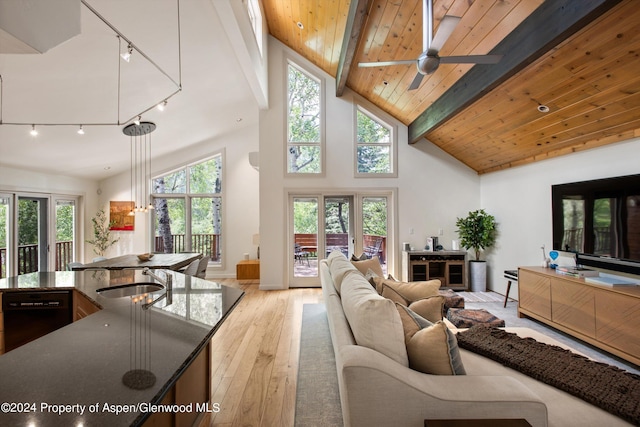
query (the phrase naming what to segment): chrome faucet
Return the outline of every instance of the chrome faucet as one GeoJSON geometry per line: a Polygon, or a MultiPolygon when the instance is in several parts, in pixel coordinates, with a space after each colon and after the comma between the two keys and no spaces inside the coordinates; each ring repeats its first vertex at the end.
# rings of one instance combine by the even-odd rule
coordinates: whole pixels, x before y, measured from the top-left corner
{"type": "Polygon", "coordinates": [[[152,301],[143,305],[141,309],[147,310],[156,303],[161,300],[166,298],[166,305],[172,304],[172,282],[173,276],[168,272],[164,270],[165,279],[163,279],[159,276],[153,272],[147,267],[142,270],[142,274],[151,276],[152,278],[164,286],[165,290],[164,294],[152,301]]]}

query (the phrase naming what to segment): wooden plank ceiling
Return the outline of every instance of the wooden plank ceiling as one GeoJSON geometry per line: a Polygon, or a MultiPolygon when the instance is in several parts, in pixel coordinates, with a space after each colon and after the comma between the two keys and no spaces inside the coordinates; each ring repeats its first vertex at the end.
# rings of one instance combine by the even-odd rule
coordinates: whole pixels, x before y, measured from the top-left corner
{"type": "Polygon", "coordinates": [[[499,64],[482,66],[443,64],[433,74],[425,76],[418,90],[406,90],[417,73],[414,64],[359,69],[356,63],[365,62],[416,59],[422,51],[422,2],[414,0],[262,0],[270,34],[338,80],[337,94],[341,93],[341,83],[409,126],[410,143],[424,137],[479,173],[486,173],[640,136],[640,9],[633,0],[434,0],[434,32],[444,15],[460,16],[460,22],[440,52],[440,56],[497,53],[506,55],[499,64]],[[537,110],[542,104],[550,109],[546,114],[537,110]]]}

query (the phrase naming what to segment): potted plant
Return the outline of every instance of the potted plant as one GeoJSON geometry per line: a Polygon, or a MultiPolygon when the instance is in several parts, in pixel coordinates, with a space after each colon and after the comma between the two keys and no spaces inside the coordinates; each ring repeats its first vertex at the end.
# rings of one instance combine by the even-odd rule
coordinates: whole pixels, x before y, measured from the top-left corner
{"type": "Polygon", "coordinates": [[[475,253],[475,259],[469,262],[471,291],[477,292],[486,290],[486,261],[480,260],[481,251],[490,247],[495,243],[497,225],[494,216],[487,213],[482,209],[470,212],[466,218],[457,218],[456,224],[461,246],[468,250],[472,248],[475,253]]]}
{"type": "Polygon", "coordinates": [[[110,228],[114,225],[115,221],[108,222],[104,209],[100,209],[91,220],[93,225],[93,233],[94,237],[93,240],[86,240],[87,243],[94,245],[94,253],[100,256],[104,256],[106,250],[120,239],[111,239],[110,232],[111,232],[110,228]]]}

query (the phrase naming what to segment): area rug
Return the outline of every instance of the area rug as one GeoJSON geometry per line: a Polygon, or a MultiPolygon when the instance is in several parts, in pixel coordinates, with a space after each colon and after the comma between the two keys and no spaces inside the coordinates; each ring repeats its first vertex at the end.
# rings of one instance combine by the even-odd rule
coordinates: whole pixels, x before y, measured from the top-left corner
{"type": "Polygon", "coordinates": [[[343,425],[337,374],[335,360],[330,334],[326,311],[324,304],[303,304],[300,350],[296,398],[295,425],[300,427],[315,426],[339,427],[343,425]]]}
{"type": "Polygon", "coordinates": [[[640,425],[640,376],[603,363],[596,362],[559,347],[541,343],[531,338],[523,338],[500,329],[483,326],[475,326],[457,334],[459,346],[489,358],[529,376],[580,398],[636,425],[640,425]]]}
{"type": "Polygon", "coordinates": [[[504,302],[504,296],[492,291],[482,292],[471,292],[457,291],[456,293],[464,298],[466,302],[473,302],[477,303],[490,302],[504,302]]]}

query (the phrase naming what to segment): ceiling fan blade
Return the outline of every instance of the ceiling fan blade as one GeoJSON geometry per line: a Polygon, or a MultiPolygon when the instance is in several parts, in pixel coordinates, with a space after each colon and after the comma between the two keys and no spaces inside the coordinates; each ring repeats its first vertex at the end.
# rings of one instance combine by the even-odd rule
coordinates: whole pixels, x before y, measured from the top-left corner
{"type": "Polygon", "coordinates": [[[440,63],[444,63],[471,64],[496,64],[502,59],[503,55],[467,55],[465,56],[450,56],[440,57],[440,63]]]}
{"type": "Polygon", "coordinates": [[[369,67],[390,66],[395,65],[399,65],[414,64],[418,61],[414,60],[398,60],[396,61],[390,61],[376,62],[358,63],[358,67],[362,68],[369,67]]]}
{"type": "Polygon", "coordinates": [[[417,89],[420,85],[424,76],[423,74],[419,73],[417,73],[414,79],[410,85],[408,89],[409,90],[413,90],[417,89]]]}
{"type": "Polygon", "coordinates": [[[428,51],[436,53],[440,51],[444,44],[450,36],[461,19],[460,17],[445,15],[441,21],[437,31],[430,44],[428,51]]]}

